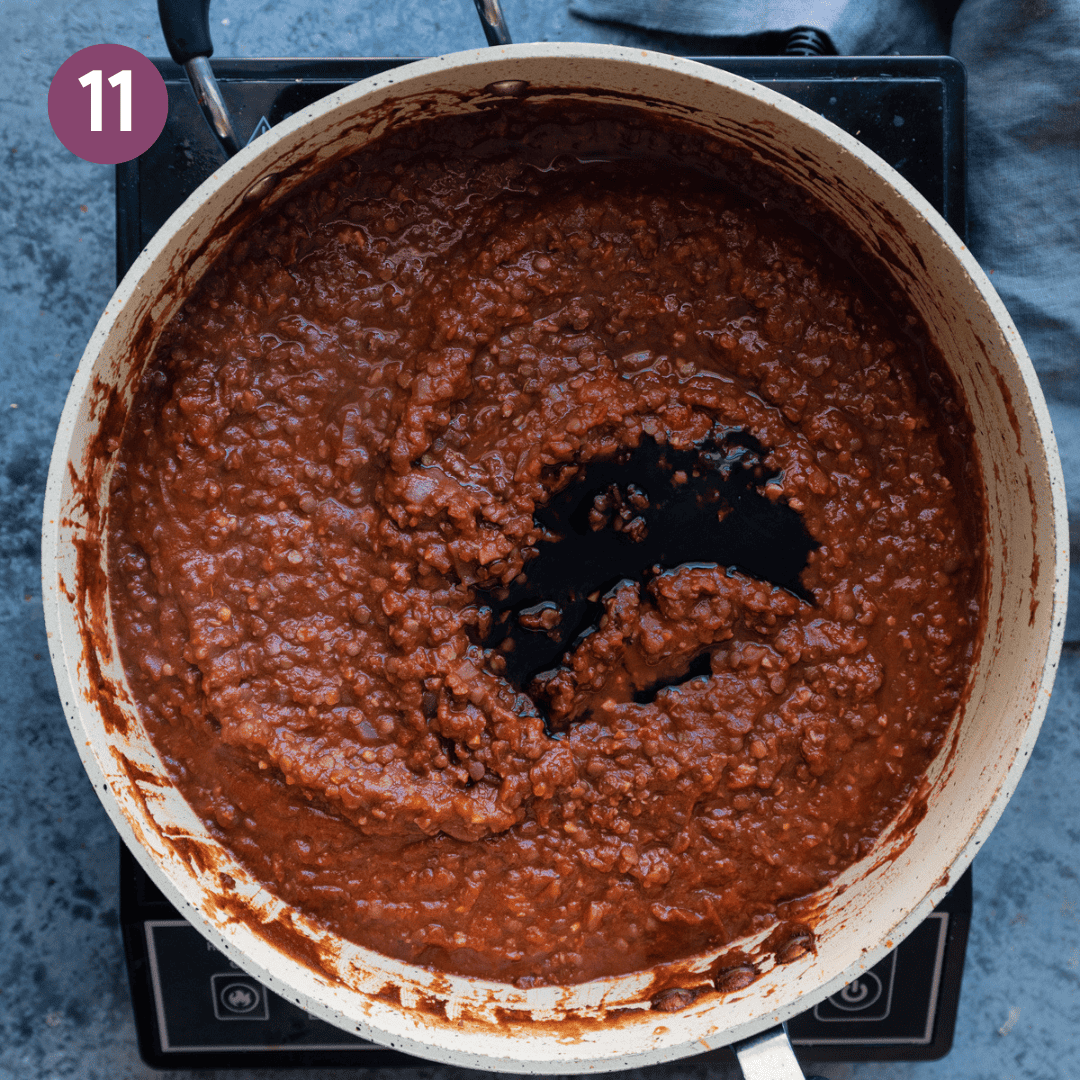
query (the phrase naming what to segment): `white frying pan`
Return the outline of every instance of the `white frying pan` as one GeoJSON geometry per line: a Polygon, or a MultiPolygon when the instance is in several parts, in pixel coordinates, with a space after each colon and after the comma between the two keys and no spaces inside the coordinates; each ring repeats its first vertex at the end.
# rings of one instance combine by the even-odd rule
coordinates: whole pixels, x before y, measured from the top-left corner
{"type": "MultiPolygon", "coordinates": [[[[46,492],[43,528],[43,595],[53,663],[72,733],[91,781],[124,839],[163,893],[211,942],[267,986],[331,1023],[410,1054],[467,1067],[528,1073],[572,1073],[638,1067],[736,1043],[748,1077],[800,1077],[783,1034],[754,1038],[830,995],[878,961],[924,918],[972,859],[1005,807],[1032,749],[1048,701],[1061,645],[1067,583],[1067,528],[1063,481],[1051,425],[1037,379],[1004,306],[960,239],[910,184],[853,138],[800,105],[740,78],[675,57],[597,44],[504,45],[425,60],[355,84],[308,107],[234,155],[178,209],[137,259],[106,308],[76,372],[57,435],[46,492]],[[174,788],[134,706],[112,637],[103,546],[113,445],[99,435],[124,415],[158,335],[211,263],[260,208],[275,203],[315,171],[381,134],[392,102],[399,124],[418,114],[454,114],[523,88],[543,102],[546,89],[576,87],[595,101],[636,99],[645,113],[687,120],[760,156],[838,215],[882,260],[923,318],[970,405],[987,501],[986,553],[989,575],[985,631],[965,705],[931,770],[926,815],[913,830],[888,829],[871,853],[823,893],[816,951],[782,965],[764,956],[759,979],[739,992],[707,992],[677,1012],[650,1009],[652,973],[644,972],[573,986],[529,989],[431,972],[355,946],[324,930],[273,896],[221,847],[174,788]]],[[[716,953],[668,967],[666,984],[702,985],[716,953]]]]}

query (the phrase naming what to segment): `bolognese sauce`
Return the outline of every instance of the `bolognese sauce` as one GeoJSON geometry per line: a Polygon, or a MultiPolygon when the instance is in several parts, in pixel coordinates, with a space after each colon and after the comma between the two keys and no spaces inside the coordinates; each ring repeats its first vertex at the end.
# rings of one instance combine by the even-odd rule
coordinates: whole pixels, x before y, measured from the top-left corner
{"type": "Polygon", "coordinates": [[[267,213],[233,244],[162,334],[127,421],[109,498],[112,611],[127,672],[153,738],[187,799],[231,851],[275,893],[349,939],[405,961],[522,984],[573,983],[691,955],[768,927],[861,857],[919,784],[961,701],[980,626],[982,511],[964,400],[903,297],[831,238],[820,213],[736,151],[688,128],[656,126],[627,109],[507,107],[392,132],[339,163],[267,213]]]}

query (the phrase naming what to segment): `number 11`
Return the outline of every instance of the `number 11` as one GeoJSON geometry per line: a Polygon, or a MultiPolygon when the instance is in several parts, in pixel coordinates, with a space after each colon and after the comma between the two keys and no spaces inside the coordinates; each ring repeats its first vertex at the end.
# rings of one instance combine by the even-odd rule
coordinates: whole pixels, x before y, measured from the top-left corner
{"type": "MultiPolygon", "coordinates": [[[[102,131],[102,70],[94,69],[80,77],[79,82],[84,87],[89,86],[91,91],[90,110],[90,129],[93,133],[102,131]]],[[[132,101],[131,84],[131,69],[124,69],[111,76],[108,81],[111,87],[120,87],[120,131],[131,132],[132,101]]]]}

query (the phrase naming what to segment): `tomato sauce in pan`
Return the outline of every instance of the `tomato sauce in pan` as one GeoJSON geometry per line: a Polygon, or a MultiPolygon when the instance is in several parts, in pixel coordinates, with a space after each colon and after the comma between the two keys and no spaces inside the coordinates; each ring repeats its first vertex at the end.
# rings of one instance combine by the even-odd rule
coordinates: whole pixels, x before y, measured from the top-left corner
{"type": "Polygon", "coordinates": [[[225,254],[166,330],[146,371],[123,436],[109,502],[110,586],[120,650],[152,736],[187,799],[225,844],[276,894],[355,942],[409,962],[526,985],[572,982],[639,969],[722,945],[780,921],[862,855],[917,788],[961,701],[980,626],[983,506],[964,402],[913,313],[882,272],[870,288],[866,267],[819,212],[735,151],[687,129],[647,124],[630,110],[524,105],[392,132],[274,207],[225,254]]]}

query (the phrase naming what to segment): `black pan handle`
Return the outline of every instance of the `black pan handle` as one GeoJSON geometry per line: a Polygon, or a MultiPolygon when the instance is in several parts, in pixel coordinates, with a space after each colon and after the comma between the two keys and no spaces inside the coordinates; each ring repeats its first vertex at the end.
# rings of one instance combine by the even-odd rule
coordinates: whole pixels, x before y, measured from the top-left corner
{"type": "MultiPolygon", "coordinates": [[[[234,122],[209,63],[213,50],[209,20],[210,0],[158,0],[159,18],[169,52],[175,62],[185,67],[197,100],[226,157],[231,157],[239,151],[240,145],[234,122]]],[[[498,0],[474,0],[489,46],[511,44],[511,38],[498,0]]]]}
{"type": "Polygon", "coordinates": [[[158,0],[159,17],[168,50],[173,60],[184,67],[195,57],[209,57],[214,54],[209,25],[210,0],[158,0]]]}
{"type": "Polygon", "coordinates": [[[159,17],[167,46],[174,61],[185,67],[197,100],[208,123],[227,157],[235,155],[241,146],[232,117],[225,102],[209,62],[213,49],[209,26],[210,0],[158,0],[159,17]]]}

